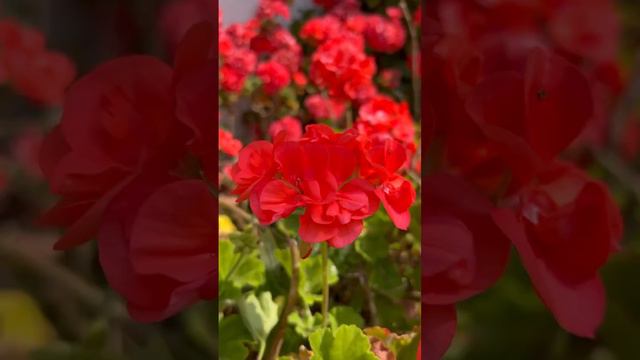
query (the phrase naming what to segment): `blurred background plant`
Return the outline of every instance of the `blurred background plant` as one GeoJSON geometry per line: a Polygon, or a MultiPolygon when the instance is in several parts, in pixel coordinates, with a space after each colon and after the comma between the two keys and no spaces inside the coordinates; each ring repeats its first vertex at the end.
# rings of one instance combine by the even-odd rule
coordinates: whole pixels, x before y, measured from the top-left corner
{"type": "Polygon", "coordinates": [[[153,359],[211,359],[217,356],[217,306],[215,302],[201,303],[168,320],[153,324],[142,324],[131,321],[120,298],[108,287],[98,263],[97,247],[93,241],[68,252],[53,252],[52,245],[60,233],[38,226],[37,218],[54,201],[43,180],[37,158],[44,133],[59,121],[64,90],[72,82],[105,61],[128,54],[150,54],[170,62],[177,42],[190,25],[203,19],[214,20],[207,0],[87,0],[1,0],[0,5],[0,359],[16,360],[25,359],[105,359],[112,360],[153,359]]]}
{"type": "Polygon", "coordinates": [[[586,1],[566,2],[575,5],[580,10],[572,21],[559,15],[556,24],[572,28],[605,37],[602,46],[614,49],[618,54],[611,68],[615,70],[612,79],[618,77],[619,93],[606,111],[606,118],[585,133],[580,145],[569,151],[565,156],[583,166],[593,177],[606,181],[624,215],[624,235],[619,252],[613,255],[601,271],[607,294],[607,310],[604,321],[594,340],[582,339],[562,330],[538,297],[514,250],[505,275],[488,292],[462,303],[458,308],[458,331],[445,359],[542,359],[565,360],[581,359],[602,360],[630,360],[640,358],[640,349],[637,344],[640,334],[640,291],[636,285],[640,270],[640,229],[638,219],[640,215],[640,164],[639,149],[640,61],[640,2],[632,0],[586,1]],[[589,8],[601,5],[607,10],[610,2],[616,10],[593,13],[589,8]],[[589,12],[594,16],[589,21],[589,12]]]}

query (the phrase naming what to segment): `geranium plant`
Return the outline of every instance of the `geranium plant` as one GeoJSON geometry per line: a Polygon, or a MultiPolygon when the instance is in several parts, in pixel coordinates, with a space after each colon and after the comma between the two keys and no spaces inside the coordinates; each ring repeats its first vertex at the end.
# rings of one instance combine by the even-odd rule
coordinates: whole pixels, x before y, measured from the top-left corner
{"type": "Polygon", "coordinates": [[[219,32],[221,125],[220,135],[221,209],[224,223],[234,226],[222,237],[220,245],[220,332],[246,332],[249,336],[221,345],[221,358],[305,358],[313,354],[313,359],[415,357],[419,340],[420,257],[419,182],[419,103],[415,100],[420,91],[418,68],[407,66],[418,59],[419,32],[416,20],[417,3],[401,1],[392,6],[369,6],[356,1],[320,2],[288,27],[282,21],[292,20],[288,1],[261,1],[254,17],[244,23],[222,27],[219,32]]]}

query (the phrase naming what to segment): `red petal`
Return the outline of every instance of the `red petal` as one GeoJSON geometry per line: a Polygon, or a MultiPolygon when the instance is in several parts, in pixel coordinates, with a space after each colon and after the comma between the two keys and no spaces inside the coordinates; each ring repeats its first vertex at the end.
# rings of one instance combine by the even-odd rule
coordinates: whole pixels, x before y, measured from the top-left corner
{"type": "Polygon", "coordinates": [[[143,203],[139,210],[131,232],[130,246],[133,266],[136,272],[143,274],[161,274],[183,282],[198,280],[211,275],[216,267],[214,255],[217,248],[217,235],[213,225],[217,215],[216,203],[204,182],[197,180],[185,180],[172,183],[160,188],[143,203]]]}
{"type": "Polygon", "coordinates": [[[352,243],[356,240],[361,233],[363,229],[363,220],[354,220],[349,223],[338,225],[336,231],[337,229],[335,236],[328,240],[330,245],[336,248],[341,248],[346,246],[352,243]]]}
{"type": "Polygon", "coordinates": [[[559,56],[549,54],[538,47],[530,56],[527,66],[525,90],[526,114],[525,131],[527,135],[528,142],[537,154],[546,160],[552,159],[568,146],[578,136],[594,113],[591,89],[588,81],[579,69],[559,56]]]}
{"type": "Polygon", "coordinates": [[[332,225],[322,224],[315,223],[311,218],[307,211],[300,218],[300,222],[299,235],[302,240],[309,243],[317,243],[327,241],[332,238],[336,235],[338,231],[336,227],[332,225]]]}
{"type": "Polygon", "coordinates": [[[442,359],[448,349],[455,334],[457,323],[457,318],[455,305],[423,305],[422,338],[422,360],[438,360],[442,359]]]}
{"type": "Polygon", "coordinates": [[[522,225],[510,210],[498,209],[493,212],[493,217],[502,230],[511,240],[515,246],[528,273],[541,299],[551,311],[560,325],[566,330],[578,336],[593,338],[596,330],[602,322],[605,309],[605,291],[599,276],[595,275],[591,278],[580,282],[565,282],[552,272],[531,246],[522,225]]]}

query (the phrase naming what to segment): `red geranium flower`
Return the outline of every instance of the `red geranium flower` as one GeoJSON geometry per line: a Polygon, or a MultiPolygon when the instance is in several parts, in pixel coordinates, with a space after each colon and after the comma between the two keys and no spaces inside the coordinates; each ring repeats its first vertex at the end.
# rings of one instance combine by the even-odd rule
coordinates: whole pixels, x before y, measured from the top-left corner
{"type": "Polygon", "coordinates": [[[321,45],[312,56],[310,70],[310,77],[315,84],[327,90],[331,97],[347,100],[357,100],[369,97],[376,91],[372,83],[372,78],[376,70],[375,60],[366,54],[361,39],[353,33],[345,32],[341,36],[332,38],[321,45]]]}
{"type": "Polygon", "coordinates": [[[262,80],[263,88],[268,95],[271,95],[276,93],[288,85],[289,85],[291,79],[289,71],[284,66],[277,62],[273,61],[258,64],[256,75],[262,80]]]}
{"type": "Polygon", "coordinates": [[[369,47],[375,51],[386,53],[394,53],[401,49],[405,45],[406,32],[400,20],[396,19],[387,19],[378,15],[372,15],[367,18],[366,26],[364,30],[364,36],[369,47]]]}
{"type": "Polygon", "coordinates": [[[362,105],[359,109],[356,124],[357,129],[368,136],[383,140],[389,138],[396,139],[415,151],[414,127],[411,115],[406,102],[398,103],[386,96],[377,96],[362,105]]]}

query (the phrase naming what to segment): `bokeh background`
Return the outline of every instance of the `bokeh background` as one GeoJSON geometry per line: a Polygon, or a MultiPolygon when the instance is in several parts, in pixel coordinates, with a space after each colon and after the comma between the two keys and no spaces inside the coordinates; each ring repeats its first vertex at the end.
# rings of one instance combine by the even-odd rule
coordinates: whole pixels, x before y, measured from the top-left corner
{"type": "MultiPolygon", "coordinates": [[[[37,31],[45,37],[47,52],[67,57],[73,67],[52,65],[44,56],[20,59],[28,67],[40,69],[37,76],[27,76],[33,86],[18,88],[5,78],[0,65],[0,360],[15,360],[27,359],[42,360],[73,359],[79,360],[190,359],[213,359],[217,353],[217,303],[202,303],[192,307],[178,316],[156,324],[138,324],[130,320],[120,298],[108,288],[99,265],[95,242],[90,242],[69,252],[54,252],[51,247],[60,232],[38,226],[36,218],[56,200],[50,194],[38,167],[37,156],[44,133],[58,122],[61,111],[59,101],[38,99],[36,89],[50,89],[64,77],[80,77],[104,61],[128,54],[151,54],[170,62],[172,50],[184,30],[192,23],[212,15],[200,10],[196,1],[128,0],[0,0],[0,23],[10,19],[20,27],[37,31]]],[[[0,46],[0,58],[7,58],[9,50],[0,46]]],[[[0,25],[0,38],[6,37],[8,30],[0,25]]]]}
{"type": "MultiPolygon", "coordinates": [[[[512,251],[509,266],[505,275],[492,289],[458,306],[459,325],[457,333],[446,359],[466,359],[483,360],[504,359],[533,360],[629,360],[640,359],[640,272],[640,191],[639,125],[640,73],[640,2],[636,0],[614,1],[621,24],[620,48],[617,61],[621,66],[622,77],[627,83],[623,92],[625,98],[624,103],[614,105],[631,115],[620,122],[624,124],[617,141],[621,145],[617,148],[598,149],[593,155],[582,152],[564,154],[577,163],[584,165],[591,175],[607,183],[621,209],[626,224],[620,252],[614,255],[601,272],[607,292],[607,311],[605,319],[594,340],[583,339],[573,336],[560,328],[548,310],[537,297],[526,273],[520,264],[517,253],[512,251]]],[[[594,18],[591,25],[594,29],[602,25],[594,18]]],[[[609,132],[611,128],[604,128],[603,132],[609,132]]]]}

